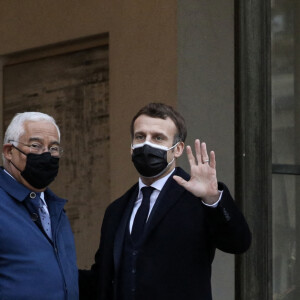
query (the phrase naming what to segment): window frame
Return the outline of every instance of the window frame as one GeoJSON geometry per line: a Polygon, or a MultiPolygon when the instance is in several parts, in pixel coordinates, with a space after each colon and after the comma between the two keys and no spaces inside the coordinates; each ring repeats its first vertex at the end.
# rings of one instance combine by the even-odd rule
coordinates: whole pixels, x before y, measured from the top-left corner
{"type": "Polygon", "coordinates": [[[271,38],[270,23],[271,5],[270,1],[252,0],[235,0],[235,7],[235,188],[235,193],[237,201],[249,224],[252,234],[252,244],[248,252],[242,255],[236,256],[236,299],[242,300],[253,299],[268,300],[272,299],[272,208],[272,193],[271,118],[271,38]]]}

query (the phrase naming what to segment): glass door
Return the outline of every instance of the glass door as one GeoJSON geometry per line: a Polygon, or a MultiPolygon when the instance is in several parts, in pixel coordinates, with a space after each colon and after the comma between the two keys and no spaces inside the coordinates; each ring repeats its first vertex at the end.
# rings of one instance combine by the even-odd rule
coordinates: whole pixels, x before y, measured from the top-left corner
{"type": "Polygon", "coordinates": [[[272,107],[272,270],[273,300],[281,299],[296,300],[300,299],[299,283],[300,279],[299,251],[300,247],[300,204],[299,200],[300,192],[300,155],[299,151],[300,133],[299,121],[300,113],[299,105],[300,87],[300,46],[300,2],[296,0],[271,0],[271,67],[272,107]]]}

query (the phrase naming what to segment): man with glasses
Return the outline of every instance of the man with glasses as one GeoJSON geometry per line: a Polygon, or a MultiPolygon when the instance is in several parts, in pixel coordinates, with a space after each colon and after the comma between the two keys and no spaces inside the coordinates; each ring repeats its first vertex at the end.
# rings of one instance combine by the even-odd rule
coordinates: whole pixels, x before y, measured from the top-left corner
{"type": "Polygon", "coordinates": [[[66,201],[55,195],[47,186],[57,177],[59,166],[59,161],[62,151],[60,144],[60,131],[55,121],[51,116],[38,112],[24,112],[16,115],[9,125],[5,133],[3,149],[3,166],[0,170],[0,299],[15,300],[78,300],[78,277],[74,239],[68,219],[63,209],[66,201]]]}

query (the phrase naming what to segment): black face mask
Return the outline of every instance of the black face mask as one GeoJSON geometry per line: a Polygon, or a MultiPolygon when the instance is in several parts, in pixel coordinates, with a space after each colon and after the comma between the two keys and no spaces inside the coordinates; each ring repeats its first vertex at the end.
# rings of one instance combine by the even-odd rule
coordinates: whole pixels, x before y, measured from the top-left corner
{"type": "Polygon", "coordinates": [[[45,152],[41,154],[34,154],[32,153],[26,154],[15,146],[12,146],[22,153],[27,156],[27,159],[25,169],[22,171],[20,170],[11,162],[15,168],[16,167],[21,173],[21,176],[32,186],[38,189],[45,188],[54,180],[58,173],[59,165],[59,157],[55,157],[51,156],[50,152],[45,152]]]}
{"type": "Polygon", "coordinates": [[[132,161],[139,174],[144,177],[150,178],[157,177],[163,174],[167,169],[173,162],[175,158],[169,163],[167,161],[167,152],[175,147],[178,143],[170,148],[165,147],[156,145],[149,142],[145,142],[145,143],[132,146],[132,161]]]}

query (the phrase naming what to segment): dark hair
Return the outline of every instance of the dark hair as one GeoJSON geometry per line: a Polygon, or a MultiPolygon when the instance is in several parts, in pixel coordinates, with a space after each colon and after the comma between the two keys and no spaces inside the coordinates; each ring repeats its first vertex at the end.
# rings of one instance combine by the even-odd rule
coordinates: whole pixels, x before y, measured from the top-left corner
{"type": "Polygon", "coordinates": [[[184,142],[186,138],[187,134],[187,131],[185,121],[181,114],[173,109],[171,106],[161,103],[150,103],[145,106],[141,108],[138,112],[133,118],[131,122],[131,128],[130,126],[131,136],[133,140],[134,132],[134,125],[135,121],[139,116],[144,115],[154,118],[160,118],[165,120],[169,117],[174,123],[177,129],[177,133],[175,134],[173,143],[175,144],[180,141],[184,142]]]}

